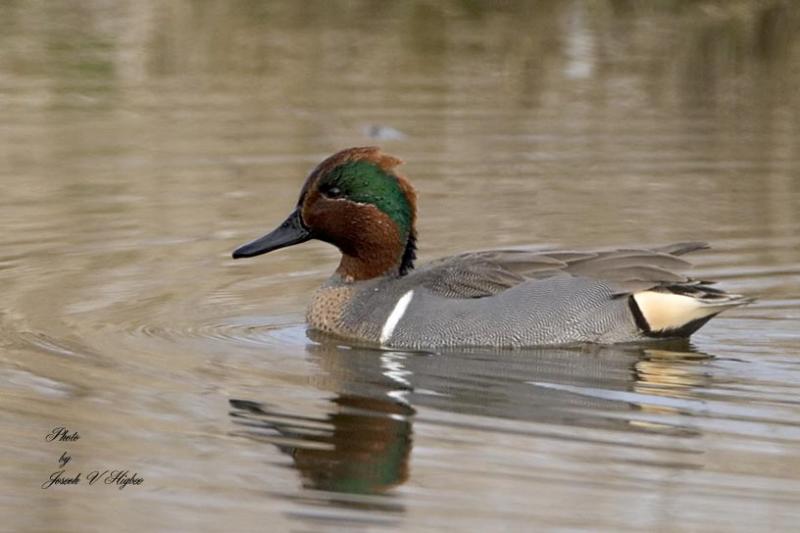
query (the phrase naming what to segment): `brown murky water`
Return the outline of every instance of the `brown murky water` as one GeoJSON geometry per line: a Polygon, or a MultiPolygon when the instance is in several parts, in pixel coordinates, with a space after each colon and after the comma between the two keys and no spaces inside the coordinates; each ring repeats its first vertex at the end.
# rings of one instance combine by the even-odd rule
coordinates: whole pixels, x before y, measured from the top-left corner
{"type": "Polygon", "coordinates": [[[519,530],[797,531],[800,511],[800,9],[788,1],[320,2],[146,2],[0,2],[0,478],[1,527],[10,531],[519,530]],[[463,250],[522,244],[567,247],[662,244],[678,240],[709,240],[715,249],[695,256],[697,276],[719,279],[725,289],[759,297],[758,303],[719,318],[683,345],[425,354],[367,351],[317,342],[307,337],[302,319],[309,292],[335,268],[337,251],[317,242],[242,263],[228,259],[232,248],[280,222],[293,204],[305,174],[318,160],[344,146],[376,143],[406,160],[405,171],[420,191],[420,255],[426,259],[463,250]],[[89,484],[93,470],[127,470],[143,479],[142,485],[89,484]],[[71,456],[63,475],[83,474],[79,484],[42,488],[64,452],[71,456]],[[80,433],[77,442],[45,442],[44,435],[58,425],[80,433]]]}

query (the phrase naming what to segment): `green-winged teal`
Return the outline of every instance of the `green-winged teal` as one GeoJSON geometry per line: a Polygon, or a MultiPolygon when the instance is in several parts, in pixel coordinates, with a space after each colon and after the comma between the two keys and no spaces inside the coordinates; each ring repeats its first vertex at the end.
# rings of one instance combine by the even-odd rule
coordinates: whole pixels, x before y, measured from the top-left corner
{"type": "Polygon", "coordinates": [[[702,242],[680,243],[653,249],[626,249],[587,252],[565,251],[495,250],[474,252],[443,258],[414,269],[416,237],[416,193],[406,178],[394,169],[402,162],[372,146],[342,150],[322,162],[307,177],[295,210],[276,230],[235,250],[233,258],[251,257],[316,238],[334,245],[342,252],[342,259],[334,275],[314,293],[306,318],[312,328],[347,338],[377,343],[389,347],[422,348],[448,346],[504,346],[513,347],[584,342],[614,343],[689,336],[716,314],[751,300],[711,287],[709,282],[690,279],[682,273],[690,264],[677,256],[708,247],[702,242]]]}

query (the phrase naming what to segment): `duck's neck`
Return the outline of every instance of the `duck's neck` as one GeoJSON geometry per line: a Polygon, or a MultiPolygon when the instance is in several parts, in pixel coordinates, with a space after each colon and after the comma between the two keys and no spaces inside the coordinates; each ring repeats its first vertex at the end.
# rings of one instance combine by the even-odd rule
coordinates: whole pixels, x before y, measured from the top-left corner
{"type": "Polygon", "coordinates": [[[342,257],[336,272],[341,278],[347,282],[368,280],[380,277],[398,277],[403,276],[413,269],[416,256],[416,234],[413,228],[405,242],[397,240],[390,247],[385,244],[370,246],[361,245],[355,250],[342,250],[342,257]]]}

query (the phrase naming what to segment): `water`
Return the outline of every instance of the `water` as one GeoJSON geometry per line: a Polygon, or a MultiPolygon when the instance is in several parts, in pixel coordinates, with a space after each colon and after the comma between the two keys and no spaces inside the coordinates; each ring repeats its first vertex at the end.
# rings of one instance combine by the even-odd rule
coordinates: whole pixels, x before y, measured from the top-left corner
{"type": "Polygon", "coordinates": [[[800,128],[800,11],[789,2],[405,2],[228,3],[91,1],[68,3],[0,3],[0,424],[1,528],[12,531],[490,530],[796,530],[800,514],[800,128]],[[714,320],[689,342],[661,346],[406,353],[358,349],[308,337],[302,320],[309,294],[336,266],[337,252],[316,242],[247,261],[231,261],[231,249],[277,225],[292,208],[306,172],[325,156],[342,147],[376,143],[407,161],[403,169],[420,192],[420,257],[426,259],[470,249],[529,244],[569,248],[661,244],[681,240],[710,240],[713,250],[694,255],[695,274],[759,301],[714,320]],[[144,480],[140,486],[89,485],[85,476],[94,469],[136,471],[144,480]],[[65,474],[84,473],[81,485],[42,488],[64,452],[71,456],[65,474]],[[81,434],[75,442],[45,442],[44,435],[59,425],[81,434]]]}

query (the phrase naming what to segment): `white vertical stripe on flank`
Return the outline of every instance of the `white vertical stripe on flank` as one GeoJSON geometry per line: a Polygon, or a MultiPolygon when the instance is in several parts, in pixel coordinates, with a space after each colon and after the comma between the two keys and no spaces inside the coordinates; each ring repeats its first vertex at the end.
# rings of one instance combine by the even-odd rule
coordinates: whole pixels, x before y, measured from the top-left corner
{"type": "Polygon", "coordinates": [[[397,302],[395,306],[389,315],[382,329],[380,337],[380,343],[385,344],[391,337],[397,325],[404,314],[413,296],[413,290],[410,290],[401,297],[397,302]]]}

